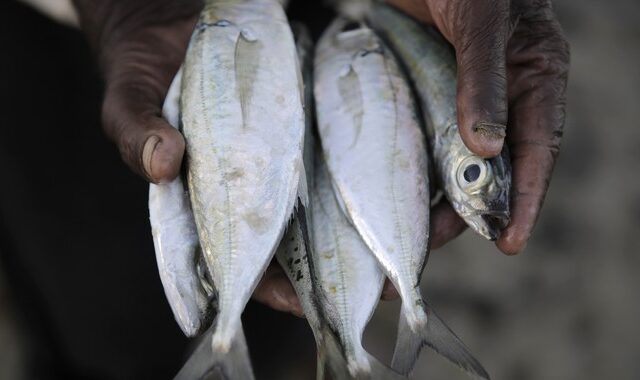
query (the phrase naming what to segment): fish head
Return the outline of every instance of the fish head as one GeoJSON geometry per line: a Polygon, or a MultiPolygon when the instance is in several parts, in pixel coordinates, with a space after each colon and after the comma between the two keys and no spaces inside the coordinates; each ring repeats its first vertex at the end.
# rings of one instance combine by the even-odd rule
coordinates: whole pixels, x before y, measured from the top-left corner
{"type": "Polygon", "coordinates": [[[490,240],[495,240],[500,236],[501,230],[507,226],[510,220],[509,203],[511,177],[508,153],[505,148],[500,156],[488,159],[483,158],[468,152],[455,161],[453,170],[450,171],[452,177],[448,182],[454,185],[450,192],[453,196],[450,200],[454,208],[470,227],[481,235],[490,240]]]}

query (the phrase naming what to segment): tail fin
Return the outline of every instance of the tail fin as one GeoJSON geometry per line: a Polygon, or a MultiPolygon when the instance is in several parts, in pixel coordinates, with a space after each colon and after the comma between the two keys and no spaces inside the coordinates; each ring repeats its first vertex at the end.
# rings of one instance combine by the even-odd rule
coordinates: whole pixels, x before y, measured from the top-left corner
{"type": "Polygon", "coordinates": [[[425,301],[424,308],[427,318],[427,324],[423,331],[416,333],[412,331],[402,312],[400,316],[397,339],[392,362],[392,368],[401,374],[408,375],[413,367],[422,347],[426,345],[468,373],[472,378],[490,380],[489,375],[479,362],[474,358],[461,340],[453,332],[435,313],[425,301]]]}
{"type": "Polygon", "coordinates": [[[233,338],[229,351],[223,354],[213,350],[212,345],[212,337],[217,324],[216,320],[203,336],[198,346],[179,372],[173,380],[194,380],[207,379],[212,375],[217,373],[220,378],[232,380],[239,379],[253,380],[254,376],[247,346],[242,327],[238,328],[237,332],[233,338]]]}
{"type": "Polygon", "coordinates": [[[346,356],[344,348],[336,334],[327,327],[322,333],[322,341],[318,343],[318,349],[317,380],[323,380],[327,378],[335,380],[354,379],[369,379],[396,380],[405,379],[405,377],[397,373],[374,357],[365,352],[365,354],[369,363],[370,369],[364,370],[349,367],[349,361],[346,356]]]}
{"type": "Polygon", "coordinates": [[[347,362],[342,345],[334,332],[327,327],[323,329],[321,341],[317,342],[318,346],[317,380],[324,380],[327,375],[332,379],[350,379],[347,362]]]}
{"type": "Polygon", "coordinates": [[[388,379],[393,380],[406,379],[406,377],[396,372],[381,362],[373,356],[369,355],[369,359],[371,367],[370,379],[375,379],[373,380],[382,379],[388,379]]]}

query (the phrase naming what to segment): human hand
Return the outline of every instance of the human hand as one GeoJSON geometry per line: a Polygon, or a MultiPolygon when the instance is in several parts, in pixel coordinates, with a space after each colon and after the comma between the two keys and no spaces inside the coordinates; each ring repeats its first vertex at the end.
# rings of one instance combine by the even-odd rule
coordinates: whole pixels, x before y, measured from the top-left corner
{"type": "MultiPolygon", "coordinates": [[[[434,25],[455,48],[458,67],[457,100],[459,131],[464,142],[471,151],[482,157],[494,157],[501,152],[505,138],[511,155],[512,172],[511,221],[496,242],[499,249],[510,256],[524,249],[534,226],[544,199],[560,144],[565,114],[565,93],[569,64],[569,47],[553,12],[550,0],[387,0],[392,4],[421,21],[434,25]]],[[[437,248],[461,233],[466,226],[445,200],[432,210],[432,248],[437,248]]]]}
{"type": "MultiPolygon", "coordinates": [[[[191,0],[130,0],[126,1],[110,0],[73,0],[80,18],[81,26],[98,58],[98,62],[105,81],[105,94],[102,111],[102,123],[107,136],[117,145],[124,161],[135,173],[152,183],[166,183],[176,178],[180,170],[185,147],[184,137],[162,117],[162,106],[171,82],[183,61],[187,46],[202,5],[201,1],[191,0]]],[[[301,308],[291,284],[277,263],[273,261],[254,293],[254,299],[275,309],[302,315],[301,308]]]]}

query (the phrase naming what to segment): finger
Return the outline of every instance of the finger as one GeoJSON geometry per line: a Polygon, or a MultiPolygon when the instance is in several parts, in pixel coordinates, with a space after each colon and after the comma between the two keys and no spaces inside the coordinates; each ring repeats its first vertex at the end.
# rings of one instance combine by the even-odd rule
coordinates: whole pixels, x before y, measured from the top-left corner
{"type": "Polygon", "coordinates": [[[294,289],[285,273],[277,263],[272,263],[267,270],[265,274],[254,291],[253,298],[257,301],[262,303],[276,310],[291,313],[299,317],[303,317],[304,313],[294,289]]]}
{"type": "Polygon", "coordinates": [[[169,182],[178,175],[182,160],[185,144],[183,137],[177,130],[171,127],[161,115],[161,107],[168,83],[159,84],[157,79],[133,69],[123,71],[117,78],[112,81],[106,91],[103,107],[103,123],[106,133],[117,145],[123,159],[131,169],[149,181],[157,183],[169,182]]]}
{"type": "Polygon", "coordinates": [[[117,145],[124,160],[132,170],[152,182],[168,182],[177,176],[181,165],[185,143],[182,135],[168,124],[161,116],[161,108],[171,81],[176,73],[184,57],[188,39],[196,19],[196,14],[191,7],[185,6],[182,11],[163,8],[159,5],[151,8],[150,14],[143,13],[138,16],[142,21],[138,22],[124,38],[121,33],[113,33],[120,38],[112,37],[106,46],[100,60],[104,70],[105,82],[107,83],[102,113],[103,125],[107,134],[117,145]],[[165,23],[148,22],[148,18],[155,20],[154,16],[172,18],[165,23]]]}
{"type": "Polygon", "coordinates": [[[548,2],[546,7],[537,7],[529,13],[522,13],[520,22],[509,47],[508,62],[510,67],[509,88],[510,95],[514,100],[510,107],[510,127],[508,141],[511,153],[512,171],[512,190],[511,221],[497,242],[497,246],[506,254],[516,254],[524,249],[534,227],[549,184],[549,181],[560,146],[565,115],[565,93],[569,63],[569,48],[560,28],[554,17],[548,2]]]}
{"type": "Polygon", "coordinates": [[[430,227],[431,245],[431,249],[437,249],[441,247],[451,240],[460,235],[467,227],[466,223],[458,215],[447,200],[443,198],[438,204],[431,209],[431,223],[430,227]]]}
{"type": "Polygon", "coordinates": [[[509,35],[509,0],[469,0],[465,1],[425,0],[430,9],[434,22],[443,35],[452,43],[456,51],[457,69],[457,104],[459,131],[466,146],[477,155],[484,157],[497,156],[501,151],[506,133],[507,113],[507,90],[505,57],[507,40],[509,35]]]}
{"type": "Polygon", "coordinates": [[[395,287],[392,283],[387,277],[385,280],[381,295],[381,299],[384,300],[393,300],[398,298],[399,294],[395,287]]]}

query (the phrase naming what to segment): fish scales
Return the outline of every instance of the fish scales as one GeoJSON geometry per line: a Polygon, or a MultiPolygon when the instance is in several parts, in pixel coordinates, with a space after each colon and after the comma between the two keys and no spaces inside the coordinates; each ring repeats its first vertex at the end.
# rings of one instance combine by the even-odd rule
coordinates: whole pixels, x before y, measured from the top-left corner
{"type": "Polygon", "coordinates": [[[372,24],[388,42],[402,60],[420,97],[426,123],[430,149],[434,162],[436,178],[445,195],[456,211],[472,229],[489,240],[498,239],[501,230],[509,223],[509,202],[511,179],[509,155],[506,146],[498,157],[485,159],[474,154],[466,147],[459,133],[456,108],[456,63],[453,49],[432,29],[426,28],[407,16],[388,6],[376,3],[372,8],[370,17],[372,24]]]}
{"type": "Polygon", "coordinates": [[[410,89],[393,54],[373,31],[362,23],[355,23],[338,18],[325,32],[319,42],[315,62],[315,93],[320,135],[323,149],[335,194],[344,212],[400,294],[402,303],[397,340],[392,367],[403,375],[410,372],[422,347],[427,345],[473,375],[482,378],[488,378],[486,372],[458,338],[438,317],[423,299],[419,289],[420,278],[427,256],[429,232],[429,200],[427,150],[410,89]],[[340,97],[340,84],[346,77],[351,86],[359,85],[360,96],[340,97]],[[362,117],[353,113],[362,104],[362,117]]]}
{"type": "Polygon", "coordinates": [[[339,337],[351,376],[355,377],[360,373],[369,373],[371,369],[369,356],[362,346],[362,334],[379,300],[384,278],[383,274],[369,250],[342,212],[333,193],[329,175],[321,159],[316,169],[316,177],[315,186],[311,196],[313,236],[314,248],[311,254],[318,285],[317,293],[323,313],[339,337]]]}
{"type": "MultiPolygon", "coordinates": [[[[276,258],[295,289],[308,322],[317,341],[321,340],[320,330],[323,323],[315,297],[315,292],[312,280],[312,272],[309,264],[311,247],[309,230],[310,224],[310,210],[302,203],[296,210],[293,218],[276,252],[276,258]]],[[[291,24],[294,35],[299,63],[303,80],[303,94],[305,113],[305,137],[303,158],[307,181],[312,186],[314,176],[315,142],[313,135],[314,118],[312,88],[312,74],[310,68],[313,51],[313,45],[309,31],[303,24],[297,23],[291,24]]]]}
{"type": "MultiPolygon", "coordinates": [[[[158,269],[165,292],[175,318],[183,332],[190,337],[196,336],[206,328],[212,312],[212,298],[215,292],[208,293],[202,285],[204,280],[199,276],[196,263],[200,254],[197,231],[188,195],[181,177],[180,176],[167,184],[150,184],[149,193],[149,203],[150,219],[158,269]]],[[[179,105],[180,87],[182,71],[180,69],[171,85],[163,109],[163,115],[175,129],[179,126],[179,105]]]]}
{"type": "Polygon", "coordinates": [[[367,378],[397,379],[401,377],[364,351],[361,340],[364,328],[378,302],[383,282],[383,275],[365,245],[340,210],[333,195],[326,168],[314,144],[312,129],[314,120],[312,86],[312,43],[308,32],[304,26],[294,22],[293,27],[305,84],[305,109],[307,116],[307,133],[305,137],[305,166],[311,194],[309,208],[299,204],[294,218],[284,237],[276,255],[295,289],[316,341],[318,354],[317,379],[326,379],[325,374],[334,379],[367,378]]]}
{"type": "Polygon", "coordinates": [[[213,336],[214,347],[223,352],[228,350],[234,335],[241,327],[239,317],[278,245],[298,198],[304,173],[302,150],[305,129],[299,69],[292,34],[281,5],[275,0],[207,1],[190,42],[184,65],[181,100],[181,123],[186,142],[187,176],[193,210],[204,257],[218,293],[218,327],[213,336]]]}
{"type": "Polygon", "coordinates": [[[352,23],[340,18],[330,26],[319,43],[315,66],[315,94],[318,110],[319,131],[326,160],[337,195],[347,215],[403,297],[403,307],[415,326],[426,323],[426,318],[418,306],[422,300],[417,286],[428,248],[429,214],[429,198],[426,144],[417,119],[417,112],[409,88],[392,54],[372,30],[360,25],[350,29],[352,23]],[[349,81],[350,91],[361,94],[344,99],[340,95],[341,82],[349,81]]]}

